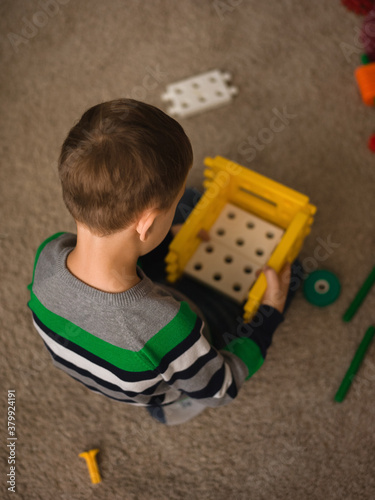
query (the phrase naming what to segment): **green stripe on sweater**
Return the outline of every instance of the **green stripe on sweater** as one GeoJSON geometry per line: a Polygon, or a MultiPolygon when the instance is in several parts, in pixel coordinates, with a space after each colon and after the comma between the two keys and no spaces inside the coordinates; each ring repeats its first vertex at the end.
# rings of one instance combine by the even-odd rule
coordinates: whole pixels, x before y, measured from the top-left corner
{"type": "Polygon", "coordinates": [[[180,343],[190,334],[194,326],[196,319],[196,315],[191,310],[189,306],[186,302],[181,302],[179,311],[175,317],[161,330],[149,340],[141,350],[136,352],[124,349],[113,345],[82,329],[66,319],[50,311],[42,304],[31,290],[31,298],[28,304],[30,308],[44,325],[57,334],[103,359],[121,369],[138,372],[157,368],[163,356],[180,343]]]}
{"type": "Polygon", "coordinates": [[[261,351],[258,345],[252,340],[248,338],[241,337],[233,340],[225,347],[225,350],[231,352],[240,358],[246,365],[248,367],[249,373],[245,380],[250,378],[262,365],[264,361],[261,351]]]}

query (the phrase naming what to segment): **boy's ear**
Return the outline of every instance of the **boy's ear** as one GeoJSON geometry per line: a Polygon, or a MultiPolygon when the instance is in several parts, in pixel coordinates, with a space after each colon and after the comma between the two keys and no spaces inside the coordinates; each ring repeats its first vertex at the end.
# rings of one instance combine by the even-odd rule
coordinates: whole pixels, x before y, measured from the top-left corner
{"type": "Polygon", "coordinates": [[[145,242],[149,236],[153,225],[156,218],[159,214],[160,211],[157,209],[151,209],[144,212],[139,220],[136,226],[136,230],[139,235],[140,241],[145,242]]]}

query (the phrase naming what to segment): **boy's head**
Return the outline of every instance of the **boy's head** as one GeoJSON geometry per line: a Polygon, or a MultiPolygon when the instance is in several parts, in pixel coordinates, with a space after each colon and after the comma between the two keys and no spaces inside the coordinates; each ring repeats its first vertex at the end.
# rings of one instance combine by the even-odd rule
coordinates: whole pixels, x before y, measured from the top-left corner
{"type": "Polygon", "coordinates": [[[180,192],[193,161],[193,155],[190,142],[183,129],[176,121],[154,106],[130,99],[119,99],[96,105],[85,112],[79,121],[70,131],[62,147],[58,165],[64,201],[73,218],[85,226],[95,235],[106,236],[126,228],[146,209],[153,207],[163,210],[170,209],[180,192]]]}

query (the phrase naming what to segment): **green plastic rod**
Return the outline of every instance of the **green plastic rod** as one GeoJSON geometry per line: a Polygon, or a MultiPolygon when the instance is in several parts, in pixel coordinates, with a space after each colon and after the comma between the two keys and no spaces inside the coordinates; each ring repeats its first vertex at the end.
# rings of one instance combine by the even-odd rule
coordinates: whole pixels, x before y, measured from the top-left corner
{"type": "Polygon", "coordinates": [[[368,293],[375,282],[375,266],[365,281],[347,310],[346,311],[343,316],[343,321],[348,322],[350,321],[358,309],[368,293]]]}
{"type": "Polygon", "coordinates": [[[335,396],[334,400],[337,402],[342,402],[345,397],[354,377],[358,370],[369,346],[374,336],[375,332],[375,326],[370,326],[366,332],[353,358],[349,368],[346,373],[342,382],[335,396]]]}

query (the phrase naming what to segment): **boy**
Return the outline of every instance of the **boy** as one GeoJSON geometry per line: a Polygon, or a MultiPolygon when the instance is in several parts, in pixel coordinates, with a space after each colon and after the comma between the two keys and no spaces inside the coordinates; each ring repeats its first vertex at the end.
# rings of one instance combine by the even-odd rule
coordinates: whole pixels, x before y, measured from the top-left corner
{"type": "Polygon", "coordinates": [[[281,321],[290,279],[290,266],[285,268],[279,277],[272,269],[265,269],[268,287],[259,312],[257,324],[246,325],[248,334],[238,337],[239,328],[222,325],[222,331],[206,322],[204,307],[214,323],[221,313],[212,315],[204,297],[212,293],[198,285],[185,286],[185,296],[176,288],[166,287],[162,282],[162,262],[171,235],[170,230],[179,201],[185,191],[186,179],[193,162],[191,145],[181,126],[174,120],[155,107],[129,99],[119,99],[91,107],[70,131],[62,147],[59,162],[59,170],[64,202],[77,224],[77,234],[57,233],[42,243],[36,254],[29,306],[32,311],[34,324],[52,357],[54,364],[92,390],[120,401],[146,407],[156,419],[169,425],[185,422],[206,408],[227,404],[235,398],[241,386],[262,364],[274,330],[281,321]],[[189,295],[200,293],[202,304],[190,301],[189,295]],[[159,278],[160,283],[153,282],[150,278],[159,278]],[[231,342],[222,342],[230,335],[231,342]]]}

